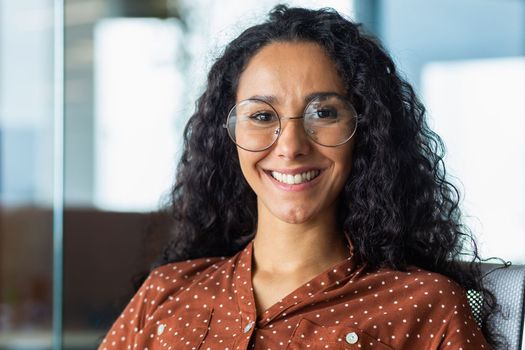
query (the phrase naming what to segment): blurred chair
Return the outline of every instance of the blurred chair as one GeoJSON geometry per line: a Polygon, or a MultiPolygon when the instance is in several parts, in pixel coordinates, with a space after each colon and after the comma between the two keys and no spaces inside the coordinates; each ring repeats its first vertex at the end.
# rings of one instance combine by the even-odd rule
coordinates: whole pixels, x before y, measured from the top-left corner
{"type": "MultiPolygon", "coordinates": [[[[521,350],[525,350],[525,265],[513,265],[507,266],[492,264],[482,264],[482,270],[485,275],[484,280],[488,289],[492,291],[496,298],[497,302],[501,308],[501,312],[495,315],[489,327],[505,338],[508,348],[504,346],[496,349],[521,350]]],[[[474,314],[477,311],[473,310],[474,314]]]]}

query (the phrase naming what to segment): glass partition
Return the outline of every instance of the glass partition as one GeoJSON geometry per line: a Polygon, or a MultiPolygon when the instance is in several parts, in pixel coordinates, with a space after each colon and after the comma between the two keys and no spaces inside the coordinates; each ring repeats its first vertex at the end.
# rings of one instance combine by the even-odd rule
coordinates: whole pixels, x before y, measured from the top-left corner
{"type": "Polygon", "coordinates": [[[55,127],[54,110],[54,9],[52,0],[28,0],[24,1],[0,1],[0,349],[49,349],[52,343],[53,299],[53,201],[55,189],[54,180],[55,171],[54,154],[55,127]]]}

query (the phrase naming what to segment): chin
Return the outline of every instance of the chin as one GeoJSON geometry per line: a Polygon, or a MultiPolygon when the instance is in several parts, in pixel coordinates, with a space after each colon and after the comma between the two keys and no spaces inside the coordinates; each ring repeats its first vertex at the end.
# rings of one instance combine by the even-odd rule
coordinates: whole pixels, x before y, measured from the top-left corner
{"type": "Polygon", "coordinates": [[[279,210],[278,212],[274,212],[275,216],[284,222],[291,224],[301,224],[310,221],[314,215],[313,211],[306,210],[303,208],[290,208],[286,210],[279,210]]]}

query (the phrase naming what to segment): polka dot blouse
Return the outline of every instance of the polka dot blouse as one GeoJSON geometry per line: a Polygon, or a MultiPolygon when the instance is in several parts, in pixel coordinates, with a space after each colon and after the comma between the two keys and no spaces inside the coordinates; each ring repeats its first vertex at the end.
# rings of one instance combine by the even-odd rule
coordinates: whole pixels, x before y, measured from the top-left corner
{"type": "Polygon", "coordinates": [[[298,288],[262,313],[257,316],[251,280],[253,240],[241,251],[231,258],[204,258],[169,264],[159,267],[152,272],[109,331],[98,350],[129,349],[226,349],[230,350],[243,349],[271,350],[278,349],[418,349],[490,349],[471,314],[464,290],[457,284],[441,275],[414,268],[405,272],[383,269],[367,274],[349,258],[336,264],[298,288]]]}

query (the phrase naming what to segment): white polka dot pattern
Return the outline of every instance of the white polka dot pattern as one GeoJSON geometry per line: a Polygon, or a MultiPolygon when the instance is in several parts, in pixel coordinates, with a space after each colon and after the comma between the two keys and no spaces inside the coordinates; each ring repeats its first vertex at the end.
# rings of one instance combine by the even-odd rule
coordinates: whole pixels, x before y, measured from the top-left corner
{"type": "Polygon", "coordinates": [[[345,259],[312,279],[258,315],[256,309],[251,278],[253,241],[246,248],[231,258],[204,258],[165,265],[153,271],[110,330],[98,350],[131,349],[230,349],[282,350],[307,349],[455,349],[489,349],[471,314],[465,292],[454,282],[441,275],[414,268],[404,272],[385,269],[370,272],[355,264],[353,258],[345,259]]]}

